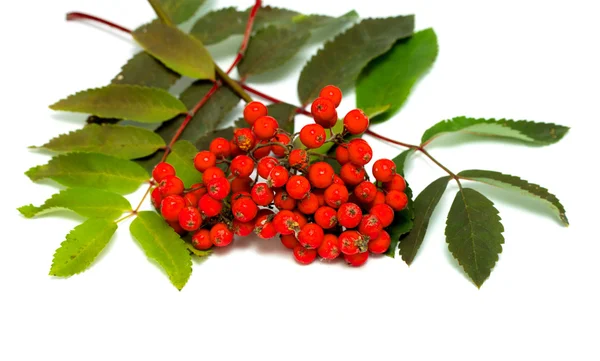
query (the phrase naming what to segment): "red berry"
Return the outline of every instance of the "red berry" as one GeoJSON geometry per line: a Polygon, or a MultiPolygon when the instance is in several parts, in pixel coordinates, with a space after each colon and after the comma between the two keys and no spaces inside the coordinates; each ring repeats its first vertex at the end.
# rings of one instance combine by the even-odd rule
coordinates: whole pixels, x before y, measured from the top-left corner
{"type": "Polygon", "coordinates": [[[386,252],[389,248],[391,243],[391,239],[388,233],[383,229],[380,233],[378,238],[370,240],[368,244],[368,248],[371,253],[376,254],[381,254],[386,252]]]}
{"type": "Polygon", "coordinates": [[[178,195],[184,192],[184,185],[181,179],[176,176],[166,176],[160,183],[158,187],[160,194],[164,197],[171,195],[178,195]]]}
{"type": "Polygon", "coordinates": [[[306,196],[306,197],[301,200],[297,203],[297,207],[300,212],[307,215],[314,214],[319,207],[319,201],[317,197],[318,196],[313,195],[309,192],[306,196]]]}
{"type": "Polygon", "coordinates": [[[264,212],[256,218],[254,231],[260,238],[267,239],[273,238],[277,233],[274,226],[272,222],[273,213],[270,211],[264,212]]]}
{"type": "Polygon", "coordinates": [[[180,235],[184,235],[186,232],[180,225],[178,220],[174,221],[167,221],[167,223],[176,233],[180,235]]]}
{"type": "Polygon", "coordinates": [[[326,203],[325,204],[324,191],[326,190],[322,189],[312,189],[312,194],[317,197],[319,204],[320,207],[324,206],[326,203]]]}
{"type": "Polygon", "coordinates": [[[301,228],[306,224],[308,223],[306,216],[298,210],[296,209],[294,210],[292,210],[292,211],[296,217],[297,223],[298,221],[298,226],[301,228]]]}
{"type": "Polygon", "coordinates": [[[392,180],[383,184],[384,189],[387,191],[396,190],[402,192],[404,192],[406,188],[406,184],[405,180],[401,175],[397,174],[395,174],[392,179],[392,180]]]}
{"type": "Polygon", "coordinates": [[[336,174],[334,174],[333,180],[333,184],[345,185],[345,183],[342,179],[341,177],[336,174]]]}
{"type": "Polygon", "coordinates": [[[210,238],[210,232],[206,229],[201,229],[196,232],[192,235],[191,242],[194,248],[201,250],[206,250],[210,249],[213,245],[213,244],[210,238]]]}
{"type": "Polygon", "coordinates": [[[267,183],[257,183],[252,187],[251,194],[252,199],[257,205],[264,206],[268,206],[274,199],[274,194],[272,189],[268,187],[267,183]]]}
{"type": "Polygon", "coordinates": [[[337,184],[333,184],[328,187],[325,191],[324,195],[325,203],[333,208],[339,208],[342,204],[347,202],[349,196],[347,188],[345,186],[337,184]]]}
{"type": "Polygon", "coordinates": [[[329,229],[334,227],[338,223],[337,212],[336,210],[328,206],[322,206],[317,209],[314,215],[314,221],[324,229],[329,229]]]}
{"type": "Polygon", "coordinates": [[[301,264],[306,265],[312,263],[316,258],[317,254],[316,250],[312,249],[307,249],[303,247],[300,244],[293,249],[294,258],[301,264]]]}
{"type": "Polygon", "coordinates": [[[251,199],[246,197],[242,197],[234,201],[233,202],[231,209],[234,218],[242,222],[248,222],[252,220],[257,216],[258,212],[258,208],[256,204],[251,199]]]}
{"type": "Polygon", "coordinates": [[[229,245],[233,240],[234,234],[228,227],[225,223],[217,223],[211,228],[210,233],[210,237],[211,241],[215,246],[219,247],[223,247],[229,245]]]}
{"type": "Polygon", "coordinates": [[[254,223],[253,221],[247,222],[242,222],[234,218],[233,223],[233,230],[235,234],[235,235],[242,236],[247,236],[253,232],[254,228],[254,223]]]}
{"type": "Polygon", "coordinates": [[[364,168],[351,163],[345,163],[341,168],[340,172],[340,176],[345,183],[350,186],[355,186],[362,182],[365,178],[366,174],[364,168]]]}
{"type": "Polygon", "coordinates": [[[179,218],[179,214],[185,206],[185,202],[182,196],[176,195],[169,195],[164,198],[161,203],[161,208],[160,206],[162,217],[166,220],[172,222],[176,222],[179,218]]]}
{"type": "Polygon", "coordinates": [[[197,207],[198,205],[199,198],[192,192],[188,193],[186,193],[183,197],[186,203],[186,206],[191,207],[197,207]]]}
{"type": "Polygon", "coordinates": [[[272,157],[268,156],[261,158],[257,163],[257,171],[260,177],[264,178],[262,179],[267,179],[272,169],[279,164],[278,160],[272,157]]]}
{"type": "Polygon", "coordinates": [[[267,184],[271,187],[278,188],[284,186],[288,182],[289,176],[288,170],[282,166],[275,166],[271,171],[267,179],[267,184]]]}
{"type": "Polygon", "coordinates": [[[293,234],[299,230],[299,228],[296,215],[292,212],[288,210],[282,210],[275,215],[272,222],[274,227],[277,232],[283,235],[293,234]]]}
{"type": "Polygon", "coordinates": [[[205,170],[203,174],[203,182],[207,187],[211,180],[219,178],[225,178],[225,173],[220,168],[216,167],[210,167],[205,170]]]}
{"type": "Polygon", "coordinates": [[[195,198],[200,199],[207,191],[205,185],[202,183],[195,183],[197,184],[193,184],[190,188],[190,193],[192,193],[197,197],[195,198]]]}
{"type": "Polygon", "coordinates": [[[234,157],[238,155],[244,154],[245,152],[240,149],[234,141],[233,139],[230,141],[231,157],[234,157]]]}
{"type": "Polygon", "coordinates": [[[204,216],[209,218],[218,215],[221,211],[223,207],[223,202],[216,200],[209,195],[205,194],[200,198],[198,206],[200,210],[204,216]]]}
{"type": "Polygon", "coordinates": [[[318,247],[318,253],[321,258],[329,260],[333,260],[339,256],[340,252],[339,238],[332,234],[325,234],[322,244],[318,247]]]}
{"type": "Polygon", "coordinates": [[[246,152],[253,148],[256,142],[256,139],[251,129],[247,128],[238,128],[234,130],[233,142],[241,151],[246,152]]]}
{"type": "Polygon", "coordinates": [[[252,101],[246,105],[243,112],[243,116],[246,121],[249,125],[253,125],[258,118],[264,116],[268,115],[268,110],[266,106],[260,102],[256,101],[252,101]]]}
{"type": "Polygon", "coordinates": [[[308,153],[303,149],[295,149],[291,151],[289,155],[288,160],[290,167],[297,169],[303,170],[307,169],[308,165],[309,159],[308,153]]]}
{"type": "Polygon", "coordinates": [[[326,139],[326,134],[324,129],[321,125],[317,124],[308,124],[303,127],[300,132],[299,138],[303,145],[310,149],[318,148],[323,145],[326,139]]]}
{"type": "Polygon", "coordinates": [[[152,172],[152,176],[155,181],[159,183],[168,176],[174,176],[176,173],[175,169],[170,164],[163,162],[159,162],[154,168],[152,172]]]}
{"type": "Polygon", "coordinates": [[[322,227],[317,224],[313,223],[308,223],[301,228],[297,236],[298,240],[303,247],[312,249],[317,248],[322,244],[324,237],[324,232],[322,227]]]}
{"type": "Polygon", "coordinates": [[[194,231],[198,229],[202,224],[202,219],[200,213],[198,209],[194,207],[187,207],[180,211],[178,218],[180,224],[183,229],[187,231],[194,231]]]}
{"type": "Polygon", "coordinates": [[[373,154],[372,149],[366,141],[362,139],[354,139],[349,142],[348,147],[349,158],[350,162],[358,166],[363,166],[370,162],[372,158],[373,154]]]}
{"type": "MultiPolygon", "coordinates": [[[[278,157],[284,157],[288,151],[289,150],[285,147],[280,145],[273,145],[271,148],[272,152],[278,157]]],[[[287,134],[279,133],[275,135],[275,137],[270,141],[281,143],[287,145],[291,142],[290,138],[287,134]]]]}
{"type": "Polygon", "coordinates": [[[163,198],[158,188],[154,188],[152,192],[151,193],[151,201],[153,206],[158,210],[160,210],[161,203],[163,198]]]}
{"type": "Polygon", "coordinates": [[[347,113],[343,120],[345,129],[351,134],[355,135],[360,134],[366,131],[369,125],[369,120],[362,110],[358,109],[354,109],[347,113]]]}
{"type": "Polygon", "coordinates": [[[390,182],[393,178],[396,173],[396,166],[394,162],[388,159],[380,159],[374,162],[372,169],[373,175],[378,181],[383,182],[390,182]]]}
{"type": "Polygon", "coordinates": [[[251,175],[254,169],[254,161],[249,156],[245,155],[238,155],[231,161],[230,168],[231,174],[237,177],[247,177],[251,175]]]}
{"type": "Polygon", "coordinates": [[[277,130],[279,126],[275,118],[268,116],[261,116],[253,123],[252,129],[255,134],[259,139],[264,140],[268,140],[272,138],[276,134],[276,130],[277,130]]]}
{"type": "Polygon", "coordinates": [[[337,215],[339,224],[344,227],[348,229],[357,227],[360,223],[362,218],[362,212],[360,208],[357,204],[348,202],[341,205],[338,210],[337,215]]]}
{"type": "Polygon", "coordinates": [[[357,267],[361,266],[366,263],[367,260],[369,256],[369,252],[362,252],[364,253],[359,253],[351,255],[344,255],[344,258],[348,265],[355,267],[357,267]]]}
{"type": "Polygon", "coordinates": [[[347,255],[351,255],[356,254],[360,252],[365,252],[368,248],[368,240],[359,233],[359,232],[351,230],[352,231],[346,231],[341,233],[339,237],[340,247],[341,252],[347,255]]]}
{"type": "Polygon", "coordinates": [[[286,184],[286,190],[289,196],[297,200],[301,200],[307,196],[311,188],[310,183],[306,177],[298,175],[291,176],[286,184]]]}
{"type": "Polygon", "coordinates": [[[391,207],[386,204],[377,204],[370,208],[369,213],[374,215],[378,217],[382,224],[383,228],[388,227],[393,222],[394,216],[394,211],[391,207]]]}
{"type": "Polygon", "coordinates": [[[406,194],[402,192],[395,190],[391,190],[393,191],[389,191],[385,197],[385,203],[389,206],[396,211],[401,211],[407,206],[408,202],[408,198],[406,194]]]}
{"type": "Polygon", "coordinates": [[[262,141],[258,142],[259,147],[254,150],[252,154],[254,158],[258,160],[263,158],[269,155],[271,151],[271,146],[269,145],[265,145],[270,142],[267,140],[260,140],[262,141]]]}
{"type": "Polygon", "coordinates": [[[362,181],[354,190],[354,194],[360,201],[364,203],[369,203],[376,199],[375,198],[377,193],[377,187],[372,183],[368,181],[362,181]]]}
{"type": "Polygon", "coordinates": [[[328,85],[324,87],[323,87],[319,95],[320,97],[328,99],[332,101],[335,107],[337,107],[340,105],[342,98],[342,94],[341,90],[337,87],[333,85],[328,85]]]}
{"type": "Polygon", "coordinates": [[[369,239],[369,240],[376,239],[379,235],[383,228],[382,223],[377,216],[372,214],[369,214],[362,217],[358,230],[361,234],[369,239]]]}
{"type": "Polygon", "coordinates": [[[335,153],[336,159],[340,165],[344,165],[350,161],[349,156],[348,145],[349,144],[345,143],[337,146],[336,149],[335,153]]]}
{"type": "Polygon", "coordinates": [[[217,157],[229,157],[231,154],[231,147],[230,142],[226,139],[222,137],[219,137],[212,140],[209,146],[209,151],[213,153],[217,157]]]}
{"type": "Polygon", "coordinates": [[[330,128],[334,126],[337,121],[337,113],[335,104],[329,99],[320,97],[313,101],[311,108],[311,113],[315,122],[325,128],[330,128]]]}
{"type": "Polygon", "coordinates": [[[329,164],[325,162],[316,162],[311,165],[309,169],[308,176],[310,182],[314,187],[319,188],[326,188],[330,186],[333,182],[334,174],[335,173],[333,167],[329,164]]]}
{"type": "Polygon", "coordinates": [[[293,210],[296,206],[296,200],[290,197],[288,193],[285,190],[281,189],[282,190],[277,190],[275,196],[274,201],[274,205],[280,210],[293,210]]]}
{"type": "Polygon", "coordinates": [[[376,194],[375,198],[368,206],[368,208],[371,208],[379,204],[385,204],[385,194],[380,190],[378,190],[376,194]]]}
{"type": "Polygon", "coordinates": [[[216,158],[215,154],[209,151],[199,151],[194,158],[194,165],[196,169],[200,172],[204,172],[207,169],[216,165],[216,158]]]}
{"type": "Polygon", "coordinates": [[[290,249],[294,249],[295,247],[300,245],[295,235],[294,234],[290,234],[288,235],[281,235],[280,238],[281,242],[286,248],[290,249]]]}
{"type": "Polygon", "coordinates": [[[207,185],[207,193],[213,198],[217,200],[221,200],[225,198],[229,195],[231,187],[227,179],[223,178],[213,178],[207,185]]]}
{"type": "Polygon", "coordinates": [[[231,192],[233,193],[244,192],[250,192],[252,187],[251,185],[252,183],[252,179],[248,177],[235,177],[231,182],[231,192]]]}

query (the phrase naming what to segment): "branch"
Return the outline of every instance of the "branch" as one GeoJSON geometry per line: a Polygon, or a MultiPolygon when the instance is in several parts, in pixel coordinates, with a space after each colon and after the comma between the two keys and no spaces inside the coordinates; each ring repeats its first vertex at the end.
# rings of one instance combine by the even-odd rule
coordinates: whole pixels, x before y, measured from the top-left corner
{"type": "Polygon", "coordinates": [[[240,62],[244,55],[247,48],[252,31],[253,26],[256,14],[261,6],[261,0],[256,0],[255,3],[250,12],[249,17],[247,22],[243,39],[237,55],[233,62],[229,68],[226,73],[229,74],[236,65],[240,62]]]}

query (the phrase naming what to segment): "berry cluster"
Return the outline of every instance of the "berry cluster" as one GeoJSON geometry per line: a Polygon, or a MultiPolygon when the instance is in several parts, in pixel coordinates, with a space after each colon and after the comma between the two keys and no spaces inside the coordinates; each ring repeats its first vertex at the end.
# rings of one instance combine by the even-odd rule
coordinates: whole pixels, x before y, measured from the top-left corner
{"type": "Polygon", "coordinates": [[[344,128],[342,134],[333,134],[331,128],[338,122],[337,108],[343,96],[338,88],[330,85],[323,88],[319,96],[312,104],[311,110],[315,123],[304,126],[298,134],[290,134],[279,128],[277,120],[267,114],[267,108],[262,103],[254,101],[245,106],[243,115],[250,127],[235,129],[233,139],[217,138],[210,143],[209,149],[198,152],[194,160],[194,166],[203,176],[203,182],[186,189],[172,166],[166,163],[159,163],[152,172],[157,186],[152,192],[152,202],[169,225],[178,233],[192,232],[191,242],[195,248],[202,250],[230,245],[235,235],[246,236],[253,232],[263,239],[270,239],[279,234],[284,246],[293,250],[294,257],[300,264],[310,264],[319,255],[322,259],[333,260],[342,254],[348,264],[356,267],[365,263],[369,254],[382,254],[390,247],[390,237],[385,228],[392,224],[395,212],[406,207],[408,200],[404,192],[406,185],[403,177],[396,173],[395,163],[388,159],[379,159],[372,164],[372,172],[376,182],[370,182],[364,168],[372,159],[372,149],[365,140],[358,138],[347,141],[344,136],[362,134],[370,125],[367,117],[359,108],[348,112],[343,120],[344,128]],[[336,142],[335,159],[341,167],[339,174],[324,160],[328,157],[312,151],[326,142],[336,142]],[[304,147],[294,146],[297,137],[304,147]],[[326,128],[331,133],[327,139],[326,128]]]}

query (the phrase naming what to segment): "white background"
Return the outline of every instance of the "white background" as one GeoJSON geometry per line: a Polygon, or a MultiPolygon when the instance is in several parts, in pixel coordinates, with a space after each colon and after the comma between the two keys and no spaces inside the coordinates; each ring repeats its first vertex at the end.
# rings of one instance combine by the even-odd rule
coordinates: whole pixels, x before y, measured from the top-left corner
{"type": "MultiPolygon", "coordinates": [[[[430,151],[452,170],[482,168],[514,174],[549,188],[564,203],[572,226],[565,228],[545,205],[508,192],[473,185],[493,199],[505,225],[505,244],[498,264],[480,291],[469,281],[446,249],[444,235],[445,218],[457,188],[451,184],[433,216],[426,240],[410,269],[400,259],[372,258],[364,268],[351,269],[340,263],[299,266],[277,241],[243,240],[196,266],[184,291],[177,291],[130,237],[126,221],[91,270],[66,280],[47,276],[53,254],[67,232],[82,220],[66,212],[29,221],[18,215],[17,206],[41,202],[57,190],[52,182],[33,184],[23,174],[29,167],[46,162],[50,156],[25,148],[81,126],[85,115],[52,113],[46,106],[73,92],[106,84],[137,49],[129,37],[97,25],[65,22],[65,12],[76,10],[92,13],[134,29],[154,16],[146,1],[77,0],[5,3],[0,30],[2,42],[2,124],[3,165],[1,210],[3,234],[0,245],[0,360],[229,359],[285,360],[290,359],[518,360],[525,359],[598,360],[600,331],[598,195],[596,138],[600,135],[598,102],[600,78],[599,25],[593,1],[504,1],[500,2],[464,1],[265,1],[270,5],[338,16],[354,7],[363,18],[415,13],[417,30],[433,26],[439,36],[440,54],[432,71],[418,84],[403,110],[388,123],[375,126],[375,130],[406,142],[417,142],[424,130],[436,122],[453,116],[502,117],[557,123],[573,127],[562,142],[545,148],[454,135],[432,143],[430,151]]],[[[296,84],[302,64],[319,48],[317,39],[278,74],[286,77],[260,76],[249,83],[288,102],[297,103],[296,84]]],[[[416,193],[443,173],[421,156],[414,157],[408,168],[408,177],[416,193]]],[[[240,37],[210,49],[223,68],[230,63],[240,37]]],[[[376,156],[394,156],[401,150],[373,140],[376,156]]],[[[253,2],[209,1],[202,11],[236,3],[244,9],[253,2]]],[[[342,113],[354,107],[354,93],[346,93],[342,113]]],[[[133,204],[140,200],[141,192],[129,196],[133,204]]]]}

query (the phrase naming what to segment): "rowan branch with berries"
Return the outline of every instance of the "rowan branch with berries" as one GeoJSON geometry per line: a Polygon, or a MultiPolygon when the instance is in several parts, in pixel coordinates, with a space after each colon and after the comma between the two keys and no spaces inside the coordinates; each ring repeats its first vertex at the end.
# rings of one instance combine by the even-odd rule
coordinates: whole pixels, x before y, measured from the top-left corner
{"type": "Polygon", "coordinates": [[[475,169],[453,172],[433,157],[425,147],[444,134],[461,132],[540,145],[556,144],[567,133],[568,127],[538,122],[458,117],[439,122],[425,131],[419,144],[410,144],[375,133],[369,124],[394,119],[417,80],[432,67],[438,52],[437,38],[432,28],[414,32],[414,15],[358,20],[354,10],[338,17],[302,14],[288,9],[265,6],[258,0],[245,12],[231,8],[212,11],[196,20],[188,34],[177,26],[193,17],[203,0],[149,0],[159,19],[132,30],[99,17],[79,12],[68,13],[67,20],[92,20],[131,35],[143,50],[130,59],[108,86],[78,92],[52,105],[52,109],[90,114],[84,128],[54,138],[39,148],[58,153],[46,164],[31,168],[25,174],[33,181],[49,178],[66,187],[39,206],[27,205],[18,209],[27,218],[59,208],[68,209],[87,219],[69,233],[55,254],[49,274],[66,278],[89,268],[114,235],[118,224],[131,219],[130,232],[149,258],[164,269],[174,287],[183,288],[192,273],[192,257],[207,258],[213,248],[234,245],[234,238],[254,235],[271,243],[276,236],[300,264],[309,264],[319,257],[328,263],[342,257],[350,266],[362,266],[371,255],[401,256],[407,264],[412,264],[424,239],[432,213],[452,179],[459,187],[447,217],[445,236],[449,251],[478,288],[489,276],[502,250],[504,229],[492,200],[462,182],[479,182],[523,193],[548,204],[564,225],[568,225],[565,208],[547,189],[514,176],[494,171],[475,169]],[[254,76],[281,67],[297,53],[318,28],[329,28],[328,35],[346,28],[323,46],[303,67],[298,84],[299,106],[290,105],[247,84],[254,76]],[[447,174],[428,185],[415,199],[404,175],[404,164],[414,152],[420,152],[447,174]],[[216,64],[207,47],[237,33],[243,36],[234,60],[225,72],[216,64]],[[370,143],[360,137],[364,134],[408,149],[392,159],[374,159],[370,143]],[[342,100],[342,90],[355,86],[357,107],[340,118],[336,111],[342,100]],[[241,118],[231,127],[222,127],[223,118],[235,109],[240,100],[246,101],[241,118]],[[124,196],[146,183],[148,188],[135,208],[124,196]],[[172,86],[183,75],[195,80],[179,95],[172,86]],[[299,113],[314,120],[297,131],[293,118],[299,113]],[[155,211],[140,211],[149,195],[155,211]],[[252,101],[251,93],[273,104],[252,101]],[[240,80],[229,77],[235,68],[240,80]]]}

